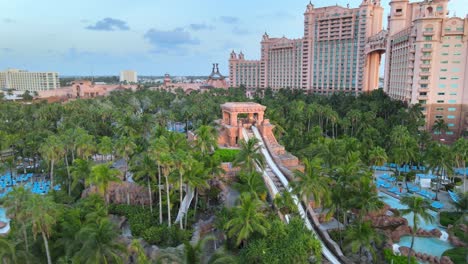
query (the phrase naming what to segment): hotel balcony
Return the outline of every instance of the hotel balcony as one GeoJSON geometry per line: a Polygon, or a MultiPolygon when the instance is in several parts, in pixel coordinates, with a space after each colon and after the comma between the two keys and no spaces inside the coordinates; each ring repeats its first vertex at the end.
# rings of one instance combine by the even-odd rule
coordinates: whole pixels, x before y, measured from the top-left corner
{"type": "Polygon", "coordinates": [[[421,67],[419,68],[428,69],[432,66],[429,64],[423,64],[419,66],[421,67]]]}
{"type": "Polygon", "coordinates": [[[421,59],[424,60],[431,60],[432,58],[432,56],[421,56],[421,59]]]}
{"type": "Polygon", "coordinates": [[[429,88],[427,87],[425,88],[419,87],[418,92],[429,92],[429,88]]]}
{"type": "Polygon", "coordinates": [[[431,48],[422,48],[421,51],[424,52],[431,52],[434,50],[431,48]]]}
{"type": "Polygon", "coordinates": [[[410,53],[415,53],[415,49],[414,48],[410,48],[409,52],[410,50],[410,53]]]}
{"type": "Polygon", "coordinates": [[[428,84],[431,82],[428,80],[419,80],[419,82],[417,83],[422,84],[428,84]]]}
{"type": "Polygon", "coordinates": [[[432,31],[424,31],[423,34],[423,36],[433,36],[434,34],[434,32],[432,31]]]}
{"type": "Polygon", "coordinates": [[[420,100],[428,100],[428,96],[426,95],[417,95],[417,99],[420,100]]]}
{"type": "Polygon", "coordinates": [[[414,54],[410,54],[409,56],[409,60],[414,61],[415,59],[415,58],[414,54]]]}
{"type": "Polygon", "coordinates": [[[420,71],[419,76],[430,76],[431,73],[429,72],[421,72],[420,71]]]}

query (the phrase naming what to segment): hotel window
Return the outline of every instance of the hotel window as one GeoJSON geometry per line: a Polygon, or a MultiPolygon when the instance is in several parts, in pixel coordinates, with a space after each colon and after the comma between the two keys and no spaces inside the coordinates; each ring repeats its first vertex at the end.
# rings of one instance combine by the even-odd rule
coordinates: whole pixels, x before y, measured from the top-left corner
{"type": "Polygon", "coordinates": [[[444,118],[443,117],[442,115],[436,115],[435,118],[440,119],[444,118]]]}
{"type": "Polygon", "coordinates": [[[423,56],[431,56],[431,52],[423,52],[423,56]]]}
{"type": "Polygon", "coordinates": [[[442,45],[442,47],[450,47],[450,45],[449,44],[446,44],[442,45]]]}
{"type": "Polygon", "coordinates": [[[460,61],[452,61],[452,63],[456,64],[460,64],[460,61]]]}
{"type": "Polygon", "coordinates": [[[443,56],[446,56],[450,54],[443,52],[445,53],[442,53],[443,56]]]}
{"type": "Polygon", "coordinates": [[[448,111],[452,112],[456,111],[456,108],[452,107],[450,107],[449,106],[448,111]]]}
{"type": "Polygon", "coordinates": [[[451,28],[445,28],[445,31],[451,31],[451,28]]]}
{"type": "Polygon", "coordinates": [[[456,77],[452,77],[451,80],[458,80],[460,78],[456,77]]]}
{"type": "Polygon", "coordinates": [[[439,93],[437,94],[439,95],[445,95],[445,93],[441,92],[439,93]]]}
{"type": "Polygon", "coordinates": [[[441,61],[442,64],[448,64],[448,61],[441,61]]]}
{"type": "Polygon", "coordinates": [[[443,6],[437,6],[436,9],[437,12],[442,12],[443,10],[443,6]]]}
{"type": "Polygon", "coordinates": [[[446,80],[448,78],[444,77],[441,77],[438,79],[442,80],[446,80]]]}
{"type": "Polygon", "coordinates": [[[424,36],[424,40],[427,41],[428,41],[432,40],[432,36],[424,36]]]}
{"type": "Polygon", "coordinates": [[[448,123],[448,125],[447,123],[448,127],[454,127],[456,125],[452,123],[448,123]]]}
{"type": "Polygon", "coordinates": [[[428,32],[432,32],[433,30],[433,28],[428,28],[430,27],[424,29],[426,30],[424,31],[428,32]]]}
{"type": "Polygon", "coordinates": [[[444,103],[444,100],[437,100],[437,103],[444,103]]]}
{"type": "Polygon", "coordinates": [[[453,88],[458,88],[458,84],[451,84],[450,87],[453,88]]]}
{"type": "Polygon", "coordinates": [[[420,88],[426,88],[429,86],[426,84],[422,84],[421,83],[420,88]]]}
{"type": "Polygon", "coordinates": [[[462,39],[462,36],[455,36],[455,39],[462,39]]]}
{"type": "Polygon", "coordinates": [[[438,111],[443,111],[445,109],[443,107],[439,107],[435,109],[438,111]]]}
{"type": "Polygon", "coordinates": [[[452,55],[458,56],[461,55],[461,52],[456,52],[452,55]]]}
{"type": "Polygon", "coordinates": [[[421,80],[428,80],[428,76],[423,76],[422,75],[421,80]]]}
{"type": "Polygon", "coordinates": [[[458,68],[454,68],[453,67],[452,72],[458,72],[461,70],[458,68]]]}
{"type": "Polygon", "coordinates": [[[450,36],[444,36],[445,41],[446,40],[450,40],[450,36]]]}
{"type": "Polygon", "coordinates": [[[447,72],[447,69],[441,69],[441,72],[447,72]]]}
{"type": "Polygon", "coordinates": [[[447,118],[450,119],[455,119],[455,116],[453,115],[448,115],[447,118]]]}
{"type": "Polygon", "coordinates": [[[455,47],[462,47],[462,44],[455,44],[455,47]]]}
{"type": "Polygon", "coordinates": [[[424,44],[424,48],[432,48],[432,44],[424,44]]]}
{"type": "Polygon", "coordinates": [[[448,100],[448,103],[455,104],[456,102],[456,100],[451,99],[453,100],[448,100]]]}
{"type": "Polygon", "coordinates": [[[452,135],[455,133],[452,131],[448,131],[447,130],[446,135],[452,135]]]}
{"type": "Polygon", "coordinates": [[[463,27],[457,27],[456,30],[459,31],[463,31],[463,27]]]}

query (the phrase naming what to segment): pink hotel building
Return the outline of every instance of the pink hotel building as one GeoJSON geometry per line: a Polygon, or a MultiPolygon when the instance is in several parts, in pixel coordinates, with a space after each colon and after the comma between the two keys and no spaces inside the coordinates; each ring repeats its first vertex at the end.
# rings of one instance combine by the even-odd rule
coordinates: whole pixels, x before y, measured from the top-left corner
{"type": "Polygon", "coordinates": [[[347,8],[339,6],[332,6],[315,8],[310,2],[307,6],[304,15],[304,37],[299,39],[271,38],[265,32],[261,42],[261,60],[245,60],[243,52],[237,54],[233,51],[230,56],[229,63],[229,71],[231,87],[243,85],[249,88],[266,88],[279,89],[288,87],[323,94],[328,94],[340,92],[358,93],[375,89],[378,85],[378,70],[382,51],[366,53],[366,39],[382,31],[383,10],[379,0],[363,0],[359,8],[347,8]]]}
{"type": "Polygon", "coordinates": [[[392,97],[413,104],[421,104],[426,120],[426,129],[431,130],[436,119],[443,119],[448,126],[449,130],[439,137],[451,141],[467,131],[468,122],[468,18],[448,17],[448,0],[438,0],[409,3],[409,0],[390,0],[391,11],[388,20],[388,33],[386,53],[384,91],[392,97]]]}
{"type": "Polygon", "coordinates": [[[449,128],[441,138],[451,141],[464,133],[468,133],[468,18],[448,17],[448,0],[427,0],[411,3],[407,0],[390,0],[390,13],[388,17],[388,30],[382,30],[383,10],[379,0],[363,0],[359,8],[346,8],[338,6],[316,8],[309,3],[304,14],[304,37],[300,39],[270,38],[265,32],[261,42],[261,60],[245,60],[243,53],[237,54],[233,51],[229,60],[229,73],[231,86],[236,87],[242,85],[248,88],[271,88],[275,90],[287,87],[322,94],[345,92],[357,94],[377,89],[381,54],[386,53],[384,84],[384,91],[393,98],[412,104],[421,103],[426,120],[426,129],[430,131],[437,119],[444,119],[449,128]]]}

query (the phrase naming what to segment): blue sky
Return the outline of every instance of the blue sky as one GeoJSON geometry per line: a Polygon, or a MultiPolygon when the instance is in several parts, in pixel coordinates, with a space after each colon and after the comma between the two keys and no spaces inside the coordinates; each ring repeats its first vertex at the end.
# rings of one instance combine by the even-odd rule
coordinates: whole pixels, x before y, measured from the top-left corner
{"type": "MultiPolygon", "coordinates": [[[[227,74],[228,58],[231,50],[242,50],[248,59],[259,59],[260,43],[263,32],[267,31],[270,36],[300,38],[303,33],[303,13],[309,0],[170,0],[4,0],[0,0],[0,70],[7,68],[19,68],[34,71],[57,71],[62,75],[117,75],[122,69],[134,69],[141,75],[160,75],[167,73],[174,75],[208,75],[211,70],[211,63],[218,62],[222,73],[227,74]]],[[[362,0],[338,0],[332,1],[316,0],[312,3],[317,7],[333,4],[355,7],[360,4],[362,0]]],[[[465,16],[468,12],[467,0],[450,0],[449,10],[456,10],[457,16],[465,16]]],[[[389,0],[383,0],[382,4],[387,12],[389,0]]]]}

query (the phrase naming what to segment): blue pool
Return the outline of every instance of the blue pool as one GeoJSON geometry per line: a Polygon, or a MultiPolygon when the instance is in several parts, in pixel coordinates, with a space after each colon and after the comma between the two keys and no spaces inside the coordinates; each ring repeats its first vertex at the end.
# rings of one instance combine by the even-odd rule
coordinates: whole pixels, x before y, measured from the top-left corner
{"type": "MultiPolygon", "coordinates": [[[[415,241],[413,249],[417,252],[424,253],[434,256],[440,257],[446,250],[453,248],[450,244],[437,238],[415,237],[415,241]]],[[[411,236],[402,236],[398,245],[403,246],[410,247],[411,243],[411,236]]]]}
{"type": "MultiPolygon", "coordinates": [[[[7,219],[5,209],[1,208],[0,209],[0,221],[3,222],[9,222],[9,219],[7,219]]],[[[9,226],[6,227],[2,229],[0,229],[0,234],[5,233],[9,230],[9,226]]]]}
{"type": "MultiPolygon", "coordinates": [[[[408,208],[404,205],[400,204],[400,203],[399,199],[397,199],[385,193],[381,192],[379,192],[379,196],[380,196],[382,201],[386,203],[391,207],[397,209],[405,209],[408,208]]],[[[424,220],[420,219],[419,227],[424,229],[427,230],[431,230],[435,228],[442,230],[444,230],[444,229],[437,225],[438,220],[438,216],[437,212],[430,210],[429,212],[434,218],[434,222],[432,223],[426,223],[424,220]]],[[[402,216],[408,220],[408,225],[413,226],[413,215],[412,213],[404,216],[402,216]]]]}

